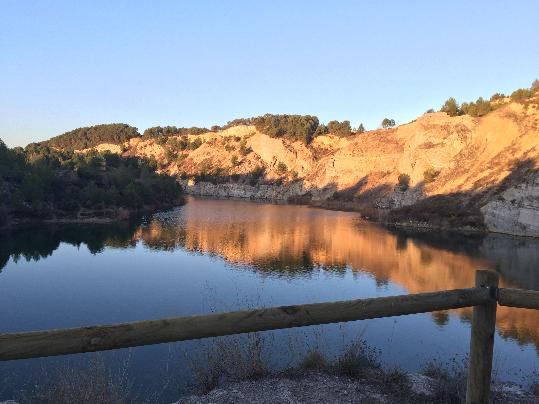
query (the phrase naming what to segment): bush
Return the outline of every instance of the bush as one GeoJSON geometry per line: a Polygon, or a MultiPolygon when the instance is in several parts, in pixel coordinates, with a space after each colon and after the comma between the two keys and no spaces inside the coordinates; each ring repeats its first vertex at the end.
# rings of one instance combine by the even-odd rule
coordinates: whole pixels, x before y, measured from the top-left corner
{"type": "Polygon", "coordinates": [[[266,115],[254,118],[252,119],[257,130],[271,137],[281,138],[286,138],[295,141],[300,141],[306,144],[310,143],[319,124],[318,117],[307,115],[278,115],[266,114],[266,115]]]}
{"type": "Polygon", "coordinates": [[[282,162],[281,162],[279,163],[278,163],[276,171],[278,175],[285,175],[288,170],[288,168],[286,164],[282,162]]]}
{"type": "Polygon", "coordinates": [[[357,128],[356,128],[355,132],[358,133],[364,133],[365,131],[364,125],[361,122],[357,128]]]}
{"type": "Polygon", "coordinates": [[[245,156],[252,152],[252,149],[249,147],[247,147],[247,143],[246,140],[242,140],[240,143],[240,147],[239,151],[242,156],[245,156]]]}
{"type": "Polygon", "coordinates": [[[490,102],[485,100],[481,97],[479,97],[476,102],[467,103],[463,103],[461,107],[461,113],[469,115],[475,117],[482,116],[486,114],[492,110],[490,102]]]}
{"type": "Polygon", "coordinates": [[[453,117],[461,114],[461,112],[458,104],[454,98],[452,97],[451,97],[447,100],[446,100],[440,111],[443,112],[447,113],[448,115],[453,117]]]}
{"type": "Polygon", "coordinates": [[[188,149],[191,150],[195,150],[201,146],[203,142],[202,141],[200,138],[197,138],[193,141],[188,143],[188,149]]]}
{"type": "Polygon", "coordinates": [[[143,138],[155,138],[164,136],[166,137],[178,134],[178,128],[174,126],[165,126],[167,127],[155,126],[157,127],[153,127],[146,129],[143,133],[143,138]]]}
{"type": "Polygon", "coordinates": [[[368,373],[374,369],[380,369],[381,366],[380,361],[380,353],[368,347],[367,346],[364,341],[360,341],[349,346],[337,360],[334,366],[334,369],[337,374],[349,377],[360,377],[368,373]]]}
{"type": "Polygon", "coordinates": [[[264,168],[259,166],[260,167],[255,168],[250,174],[250,178],[249,182],[251,186],[252,186],[256,185],[261,177],[265,174],[265,170],[264,168]]]}
{"type": "Polygon", "coordinates": [[[511,95],[511,100],[517,102],[521,102],[526,100],[533,96],[534,91],[530,89],[520,88],[522,89],[515,90],[511,95]]]}
{"type": "Polygon", "coordinates": [[[394,119],[384,118],[381,124],[383,128],[390,128],[395,126],[395,121],[394,119]]]}
{"type": "Polygon", "coordinates": [[[490,102],[494,102],[499,100],[503,100],[505,97],[506,96],[502,93],[496,92],[498,93],[493,94],[490,98],[490,102]]]}
{"type": "Polygon", "coordinates": [[[350,136],[352,132],[351,128],[350,121],[346,120],[341,122],[334,120],[328,123],[327,127],[329,132],[334,135],[342,137],[350,136]]]}
{"type": "Polygon", "coordinates": [[[327,135],[329,132],[328,128],[326,125],[322,124],[320,124],[317,128],[313,136],[313,137],[327,135]]]}
{"type": "Polygon", "coordinates": [[[328,363],[326,359],[319,350],[311,350],[303,359],[300,364],[300,368],[304,369],[315,370],[320,370],[328,368],[328,363]]]}
{"type": "Polygon", "coordinates": [[[425,183],[430,183],[436,180],[436,179],[440,173],[440,170],[437,170],[433,168],[428,168],[428,169],[424,171],[423,175],[425,183]]]}
{"type": "Polygon", "coordinates": [[[404,190],[407,190],[409,187],[410,180],[410,176],[407,174],[400,174],[398,177],[398,183],[400,187],[404,190]]]}
{"type": "Polygon", "coordinates": [[[537,79],[536,79],[532,82],[531,89],[534,93],[535,92],[539,91],[539,80],[537,79]]]}

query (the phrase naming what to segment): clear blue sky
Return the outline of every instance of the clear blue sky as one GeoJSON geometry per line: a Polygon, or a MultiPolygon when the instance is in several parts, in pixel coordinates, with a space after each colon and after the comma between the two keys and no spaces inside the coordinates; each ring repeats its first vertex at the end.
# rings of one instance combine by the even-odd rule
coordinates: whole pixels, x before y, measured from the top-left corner
{"type": "Polygon", "coordinates": [[[363,121],[368,129],[376,127],[386,115],[400,123],[411,120],[431,107],[438,108],[449,95],[465,101],[530,85],[539,74],[539,1],[362,1],[85,1],[42,1],[0,0],[0,137],[10,146],[41,140],[74,128],[101,123],[124,122],[142,129],[156,125],[201,126],[222,124],[231,119],[270,113],[315,114],[323,121],[349,119],[354,126],[363,121]]]}

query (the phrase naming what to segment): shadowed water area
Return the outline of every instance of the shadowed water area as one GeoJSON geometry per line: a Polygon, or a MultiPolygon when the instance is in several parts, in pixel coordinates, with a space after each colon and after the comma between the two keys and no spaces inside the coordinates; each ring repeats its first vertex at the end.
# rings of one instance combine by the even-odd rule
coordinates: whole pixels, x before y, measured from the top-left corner
{"type": "MultiPolygon", "coordinates": [[[[373,297],[468,287],[474,286],[474,269],[490,268],[500,272],[501,286],[539,290],[539,240],[493,235],[467,237],[440,233],[417,234],[390,230],[360,220],[356,214],[295,206],[236,201],[190,199],[185,206],[128,223],[113,225],[83,225],[45,226],[0,233],[0,332],[13,332],[103,324],[251,308],[373,297]]],[[[330,356],[339,353],[346,344],[359,338],[381,351],[382,362],[389,367],[397,366],[409,371],[418,371],[430,360],[448,361],[455,357],[464,358],[469,348],[471,308],[458,310],[264,333],[270,367],[277,369],[292,365],[309,349],[316,346],[330,356]]],[[[126,349],[99,354],[112,367],[128,362],[129,376],[141,398],[162,389],[156,401],[169,402],[177,398],[191,381],[191,363],[213,340],[126,349]]],[[[521,381],[539,369],[539,311],[498,307],[495,347],[495,374],[499,379],[521,381]]],[[[0,363],[0,399],[12,398],[47,371],[65,365],[76,366],[94,353],[64,357],[0,363]]]]}

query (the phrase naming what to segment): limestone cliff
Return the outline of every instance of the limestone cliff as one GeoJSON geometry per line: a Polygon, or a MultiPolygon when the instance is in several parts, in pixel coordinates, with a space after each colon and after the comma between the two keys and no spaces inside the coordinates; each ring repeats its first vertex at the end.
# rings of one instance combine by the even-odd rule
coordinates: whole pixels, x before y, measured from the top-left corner
{"type": "Polygon", "coordinates": [[[193,142],[197,137],[203,142],[200,146],[178,149],[177,144],[182,138],[173,136],[160,145],[154,140],[132,139],[123,146],[124,153],[156,159],[162,171],[179,176],[189,193],[209,196],[255,198],[307,202],[339,208],[350,208],[403,224],[481,229],[512,234],[539,237],[539,104],[536,99],[526,103],[508,103],[479,119],[467,115],[451,117],[442,112],[426,114],[409,123],[390,129],[379,129],[343,138],[330,135],[316,137],[309,145],[280,138],[272,138],[256,130],[254,126],[240,126],[196,136],[184,137],[182,141],[193,142]],[[404,173],[409,177],[408,187],[397,178],[404,173]]]}

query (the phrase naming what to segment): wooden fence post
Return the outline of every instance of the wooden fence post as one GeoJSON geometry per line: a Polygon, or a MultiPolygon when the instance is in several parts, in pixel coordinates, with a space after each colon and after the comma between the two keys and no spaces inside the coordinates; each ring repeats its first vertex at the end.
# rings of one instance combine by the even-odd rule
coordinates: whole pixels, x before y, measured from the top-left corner
{"type": "Polygon", "coordinates": [[[469,365],[467,382],[466,399],[466,404],[486,404],[489,400],[491,377],[494,339],[496,318],[497,295],[499,278],[497,272],[486,270],[478,270],[476,273],[476,287],[482,287],[489,288],[490,292],[491,300],[484,304],[474,306],[471,333],[469,365]]]}

